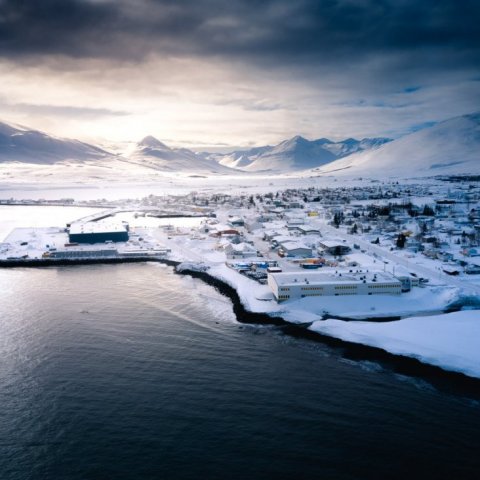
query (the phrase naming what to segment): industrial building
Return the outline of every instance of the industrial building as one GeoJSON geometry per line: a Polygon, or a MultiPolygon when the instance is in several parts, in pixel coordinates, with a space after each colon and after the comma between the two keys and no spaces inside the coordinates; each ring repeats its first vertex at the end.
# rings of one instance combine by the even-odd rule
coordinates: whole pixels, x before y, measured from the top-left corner
{"type": "Polygon", "coordinates": [[[402,290],[402,282],[398,279],[389,274],[382,272],[333,273],[308,272],[300,271],[299,272],[271,273],[268,274],[268,283],[275,297],[278,302],[312,296],[366,295],[389,294],[401,294],[402,290]]]}
{"type": "Polygon", "coordinates": [[[72,243],[92,244],[96,243],[113,242],[126,242],[129,238],[129,231],[128,224],[124,223],[85,222],[87,223],[78,222],[72,223],[69,229],[69,241],[72,243]]]}
{"type": "Polygon", "coordinates": [[[74,260],[89,258],[115,258],[119,255],[116,249],[101,249],[89,250],[69,249],[67,250],[58,250],[52,251],[47,254],[44,254],[44,258],[65,259],[76,259],[74,260]]]}

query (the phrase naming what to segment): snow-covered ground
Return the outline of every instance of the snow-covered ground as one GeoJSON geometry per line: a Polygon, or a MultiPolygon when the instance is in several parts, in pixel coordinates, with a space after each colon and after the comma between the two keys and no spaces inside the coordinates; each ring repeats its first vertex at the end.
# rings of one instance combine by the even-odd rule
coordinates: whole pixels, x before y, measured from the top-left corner
{"type": "MultiPolygon", "coordinates": [[[[311,330],[348,340],[384,348],[394,354],[412,356],[424,362],[439,366],[447,370],[453,370],[480,377],[480,355],[477,347],[480,334],[480,314],[476,311],[468,311],[449,314],[440,314],[446,307],[457,301],[465,293],[461,286],[448,284],[437,278],[431,285],[414,288],[409,292],[398,295],[349,296],[335,297],[308,297],[278,304],[274,299],[268,286],[261,285],[226,266],[224,253],[215,248],[215,239],[193,239],[187,235],[180,235],[168,238],[166,233],[160,232],[155,236],[172,249],[172,256],[178,260],[187,260],[209,266],[208,274],[235,288],[245,309],[252,312],[266,313],[272,316],[279,316],[289,322],[307,324],[312,322],[311,330]],[[410,317],[394,322],[382,323],[359,321],[321,320],[326,314],[358,319],[391,316],[410,317]]],[[[348,257],[371,269],[378,268],[378,262],[370,255],[352,252],[348,257]]],[[[290,268],[298,268],[292,263],[290,268]]]]}
{"type": "Polygon", "coordinates": [[[312,331],[347,341],[380,348],[394,354],[412,357],[426,363],[438,366],[444,369],[463,373],[470,376],[480,378],[480,350],[479,346],[480,330],[480,313],[476,311],[460,311],[447,314],[424,317],[414,317],[386,323],[356,322],[349,322],[330,319],[315,322],[309,327],[312,331]]]}
{"type": "Polygon", "coordinates": [[[303,313],[308,312],[309,316],[313,314],[317,316],[330,315],[355,319],[397,317],[404,317],[419,314],[439,313],[452,303],[458,300],[460,292],[458,288],[445,286],[433,286],[424,288],[415,288],[411,291],[397,295],[377,295],[367,296],[363,295],[335,297],[323,297],[320,301],[315,297],[305,298],[283,304],[285,309],[282,316],[289,321],[302,323],[306,321],[303,313]]]}
{"type": "Polygon", "coordinates": [[[359,319],[389,317],[401,317],[419,314],[425,315],[441,312],[451,304],[459,300],[461,293],[460,289],[446,285],[434,285],[422,288],[415,288],[411,291],[400,295],[347,296],[335,297],[308,297],[278,304],[274,298],[270,288],[240,274],[226,265],[224,253],[213,250],[213,244],[209,242],[209,248],[201,247],[202,241],[192,240],[185,236],[171,237],[169,240],[164,232],[156,232],[155,238],[172,250],[171,258],[180,261],[199,262],[203,265],[209,265],[208,274],[222,281],[235,288],[245,309],[255,313],[266,313],[273,316],[280,316],[287,321],[294,323],[307,323],[316,321],[328,314],[338,316],[359,319]]]}

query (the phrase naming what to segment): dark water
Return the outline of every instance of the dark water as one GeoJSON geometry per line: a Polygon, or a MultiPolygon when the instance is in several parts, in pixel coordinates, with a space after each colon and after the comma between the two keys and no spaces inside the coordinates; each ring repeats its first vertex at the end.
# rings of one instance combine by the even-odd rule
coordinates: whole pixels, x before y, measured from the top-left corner
{"type": "Polygon", "coordinates": [[[0,271],[0,479],[304,479],[479,478],[480,457],[480,408],[477,400],[436,390],[427,383],[394,374],[374,364],[344,360],[338,352],[320,343],[288,337],[273,327],[241,326],[234,320],[229,303],[209,287],[158,265],[128,265],[0,271]]]}

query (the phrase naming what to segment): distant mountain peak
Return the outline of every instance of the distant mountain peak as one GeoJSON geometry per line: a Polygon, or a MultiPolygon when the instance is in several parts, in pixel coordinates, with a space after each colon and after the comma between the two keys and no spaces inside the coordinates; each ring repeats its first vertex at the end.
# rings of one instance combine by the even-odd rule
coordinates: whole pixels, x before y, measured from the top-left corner
{"type": "Polygon", "coordinates": [[[224,173],[232,173],[232,170],[227,167],[218,164],[215,160],[207,158],[205,155],[198,154],[186,148],[171,148],[153,136],[149,135],[136,144],[136,148],[131,151],[125,158],[130,162],[136,164],[155,170],[172,173],[174,172],[211,174],[224,173]]]}
{"type": "Polygon", "coordinates": [[[322,138],[315,140],[315,144],[316,143],[320,145],[326,144],[330,144],[335,143],[330,140],[330,139],[323,137],[322,138]]]}
{"type": "Polygon", "coordinates": [[[289,139],[288,139],[281,143],[290,144],[295,144],[308,142],[308,140],[304,137],[300,135],[296,135],[289,139]]]}
{"type": "Polygon", "coordinates": [[[145,137],[138,143],[139,148],[140,147],[145,147],[159,149],[166,150],[164,149],[169,149],[169,147],[153,136],[149,135],[145,137]]]}

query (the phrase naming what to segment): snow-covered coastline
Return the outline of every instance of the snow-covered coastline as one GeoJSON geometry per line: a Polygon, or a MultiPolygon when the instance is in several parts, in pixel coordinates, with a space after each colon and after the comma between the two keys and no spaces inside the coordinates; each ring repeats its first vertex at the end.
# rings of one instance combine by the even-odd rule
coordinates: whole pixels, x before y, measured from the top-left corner
{"type": "MultiPolygon", "coordinates": [[[[393,355],[413,358],[423,363],[435,366],[447,371],[460,373],[475,378],[480,378],[480,351],[478,347],[478,339],[480,335],[480,312],[476,310],[468,310],[434,315],[414,316],[394,321],[383,322],[363,321],[348,321],[332,319],[319,320],[319,315],[308,309],[310,299],[304,299],[303,310],[301,302],[291,306],[281,308],[275,303],[259,299],[263,292],[255,285],[250,285],[250,280],[241,278],[240,282],[226,269],[219,267],[207,270],[203,268],[196,270],[194,263],[179,264],[178,273],[201,272],[202,276],[210,277],[231,287],[237,292],[241,304],[246,313],[267,315],[272,318],[272,322],[279,319],[291,324],[303,324],[309,331],[325,336],[330,336],[342,341],[360,344],[364,346],[382,349],[393,355]]],[[[382,298],[388,302],[392,301],[391,296],[382,298]]],[[[404,298],[403,302],[410,303],[404,298]]]]}
{"type": "MultiPolygon", "coordinates": [[[[277,324],[285,322],[313,332],[386,350],[393,354],[413,357],[425,363],[479,378],[480,371],[471,368],[477,360],[474,349],[462,349],[463,338],[478,338],[471,324],[479,314],[475,311],[469,312],[471,322],[456,322],[456,318],[443,313],[453,307],[459,309],[467,296],[475,300],[472,304],[478,306],[478,287],[475,277],[462,272],[453,277],[441,272],[438,261],[421,256],[413,251],[395,250],[384,236],[380,246],[372,244],[367,235],[352,234],[346,229],[333,228],[329,222],[330,208],[309,200],[308,195],[314,197],[316,192],[291,190],[290,196],[275,202],[283,204],[283,209],[273,204],[273,194],[225,198],[218,194],[193,194],[181,199],[159,199],[162,204],[212,215],[197,218],[195,225],[175,226],[173,219],[159,219],[147,215],[156,207],[138,204],[106,212],[119,222],[128,220],[131,225],[130,240],[115,247],[122,254],[162,250],[162,258],[156,259],[176,266],[179,273],[192,273],[217,287],[229,286],[225,290],[235,304],[252,319],[257,318],[277,324]],[[277,242],[304,246],[309,252],[307,261],[322,262],[321,274],[339,281],[358,272],[388,273],[400,277],[408,275],[417,280],[416,286],[396,293],[353,295],[332,294],[319,296],[299,295],[283,301],[267,282],[267,264],[280,265],[287,274],[299,276],[300,281],[309,274],[301,257],[279,255],[277,242]],[[430,355],[430,335],[427,329],[416,331],[416,318],[420,327],[426,320],[434,331],[440,319],[448,325],[449,350],[442,354],[441,345],[430,355]],[[405,344],[403,350],[382,341],[384,325],[395,325],[397,319],[401,319],[402,331],[411,332],[415,342],[405,344]],[[350,325],[371,324],[370,340],[363,342],[361,336],[344,338],[350,325]],[[334,254],[326,250],[332,242],[349,251],[343,255],[334,254]],[[251,271],[241,266],[252,262],[264,265],[251,271]],[[339,322],[327,332],[321,331],[329,322],[339,322]],[[337,319],[355,320],[348,323],[337,319]],[[378,324],[387,319],[391,322],[378,324]]],[[[18,229],[7,237],[2,245],[5,262],[13,258],[44,261],[46,246],[82,252],[86,248],[94,251],[113,246],[100,243],[88,248],[68,243],[65,227],[30,229],[18,229]]],[[[450,243],[455,253],[459,248],[453,239],[463,236],[461,231],[451,235],[450,243]]],[[[375,228],[389,229],[393,226],[383,217],[375,228]]],[[[362,215],[363,226],[370,228],[370,217],[362,215]]],[[[349,207],[349,211],[366,208],[360,203],[349,207]]],[[[407,226],[413,230],[413,221],[407,216],[407,226]]],[[[415,188],[420,194],[425,190],[421,185],[415,188]]],[[[157,202],[156,197],[148,197],[149,202],[157,202]]],[[[461,211],[455,215],[463,221],[461,211]]],[[[352,192],[359,197],[358,190],[352,192]]]]}
{"type": "Polygon", "coordinates": [[[480,312],[467,310],[438,315],[419,317],[412,317],[396,321],[383,323],[363,322],[349,322],[332,319],[315,322],[308,328],[312,331],[346,341],[383,349],[392,354],[416,358],[422,362],[437,366],[443,369],[462,373],[469,376],[480,378],[480,351],[478,341],[480,333],[480,312]]]}

